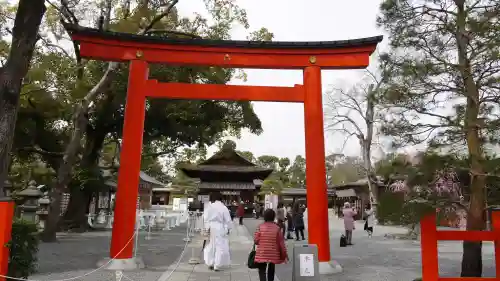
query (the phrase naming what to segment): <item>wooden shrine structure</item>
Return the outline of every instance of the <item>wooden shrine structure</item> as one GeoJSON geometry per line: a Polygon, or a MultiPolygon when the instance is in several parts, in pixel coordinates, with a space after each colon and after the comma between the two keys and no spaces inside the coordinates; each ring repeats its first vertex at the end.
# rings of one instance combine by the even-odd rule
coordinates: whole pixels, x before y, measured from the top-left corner
{"type": "Polygon", "coordinates": [[[229,145],[224,145],[223,148],[207,160],[197,165],[185,165],[180,168],[188,177],[199,179],[198,195],[208,195],[214,191],[220,191],[223,197],[224,204],[228,205],[235,201],[238,202],[242,201],[251,206],[260,188],[259,183],[266,179],[273,171],[273,169],[258,166],[240,155],[229,145]]]}
{"type": "MultiPolygon", "coordinates": [[[[320,262],[320,273],[332,272],[328,220],[328,204],[326,183],[324,133],[322,101],[321,70],[332,69],[362,69],[369,65],[370,56],[382,40],[382,36],[349,40],[313,42],[263,42],[166,38],[111,32],[74,26],[67,28],[74,42],[79,45],[81,58],[130,63],[128,87],[123,130],[123,135],[113,229],[111,243],[109,268],[120,270],[135,268],[138,262],[133,256],[136,210],[146,105],[146,98],[159,98],[213,100],[229,100],[303,103],[304,108],[307,196],[309,220],[309,243],[318,245],[318,258],[320,262]],[[303,85],[296,85],[292,87],[170,83],[162,83],[149,78],[148,71],[150,63],[162,63],[174,66],[218,66],[228,68],[292,69],[303,70],[303,85]]],[[[5,234],[1,238],[9,237],[5,234]]]]}

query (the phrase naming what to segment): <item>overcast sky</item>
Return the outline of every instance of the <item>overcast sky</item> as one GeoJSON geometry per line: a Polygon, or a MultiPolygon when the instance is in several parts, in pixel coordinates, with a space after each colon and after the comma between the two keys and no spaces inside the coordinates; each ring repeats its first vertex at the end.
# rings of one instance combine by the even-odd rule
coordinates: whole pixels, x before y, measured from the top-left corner
{"type": "MultiPolygon", "coordinates": [[[[239,0],[237,4],[246,9],[252,31],[266,26],[275,36],[273,41],[323,41],[351,39],[383,35],[382,31],[376,28],[375,21],[380,1],[369,0],[239,0]]],[[[266,154],[294,158],[297,154],[305,155],[303,104],[254,102],[254,108],[262,123],[264,132],[258,136],[245,132],[240,140],[236,140],[238,150],[250,150],[257,156],[266,154]]],[[[232,81],[236,84],[274,86],[292,86],[296,84],[302,84],[302,72],[297,70],[256,70],[246,70],[248,77],[247,81],[232,81]]],[[[340,85],[347,86],[355,84],[364,72],[360,70],[331,70],[322,72],[324,90],[333,85],[340,85]]],[[[359,154],[358,142],[354,139],[348,143],[342,152],[343,137],[325,132],[326,153],[341,153],[355,155],[359,154]]],[[[177,6],[182,15],[188,15],[194,12],[203,13],[205,8],[202,0],[181,0],[177,6]]],[[[233,39],[245,40],[248,31],[241,28],[234,28],[233,39]]]]}

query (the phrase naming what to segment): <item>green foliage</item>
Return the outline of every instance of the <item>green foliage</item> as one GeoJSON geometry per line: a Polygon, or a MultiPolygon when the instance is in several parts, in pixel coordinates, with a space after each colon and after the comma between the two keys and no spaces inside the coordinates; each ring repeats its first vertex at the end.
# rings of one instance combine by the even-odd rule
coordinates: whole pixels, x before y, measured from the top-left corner
{"type": "Polygon", "coordinates": [[[253,163],[255,163],[257,162],[256,158],[255,158],[253,153],[249,151],[237,151],[238,154],[243,157],[247,160],[253,163]]]}
{"type": "Polygon", "coordinates": [[[385,192],[379,197],[379,201],[377,207],[377,218],[380,224],[392,224],[401,225],[401,214],[403,211],[404,201],[401,194],[397,194],[389,192],[385,192]]]}
{"type": "Polygon", "coordinates": [[[435,147],[448,147],[463,148],[466,139],[465,134],[468,128],[479,128],[480,147],[486,143],[497,144],[500,136],[498,132],[499,119],[496,113],[499,109],[500,53],[498,47],[500,43],[500,22],[493,20],[500,9],[500,3],[494,0],[476,1],[478,2],[448,0],[438,1],[429,0],[416,2],[407,0],[398,1],[388,0],[382,2],[377,23],[389,33],[391,50],[381,56],[381,61],[391,65],[392,70],[381,99],[389,110],[383,129],[383,133],[393,136],[396,146],[426,142],[435,147]]]}
{"type": "Polygon", "coordinates": [[[69,185],[70,189],[74,188],[83,190],[84,189],[89,192],[99,192],[104,191],[110,189],[105,184],[106,179],[103,174],[103,170],[96,166],[94,166],[87,168],[83,168],[80,166],[75,168],[72,179],[69,185]]]}
{"type": "Polygon", "coordinates": [[[268,168],[272,169],[277,170],[278,168],[279,157],[274,156],[270,155],[263,155],[258,157],[257,158],[257,163],[259,166],[268,168]]]}
{"type": "Polygon", "coordinates": [[[426,215],[435,213],[436,207],[424,201],[420,201],[418,195],[408,195],[400,193],[385,192],[380,196],[378,205],[377,206],[377,218],[381,224],[387,224],[407,226],[418,224],[422,217],[426,215]]]}
{"type": "Polygon", "coordinates": [[[264,180],[259,194],[263,194],[263,195],[267,194],[271,194],[280,195],[283,189],[286,188],[286,184],[277,176],[273,175],[268,178],[268,179],[264,180]]]}
{"type": "Polygon", "coordinates": [[[366,178],[366,174],[363,167],[364,164],[362,159],[358,157],[352,157],[348,156],[338,157],[333,161],[331,159],[333,155],[327,156],[327,165],[326,167],[329,180],[329,184],[333,185],[337,185],[354,182],[358,180],[366,178]]]}
{"type": "Polygon", "coordinates": [[[17,157],[13,157],[11,160],[11,164],[10,171],[8,178],[9,182],[11,183],[14,190],[20,190],[26,188],[31,180],[34,180],[37,184],[42,185],[46,185],[50,184],[53,180],[54,176],[54,171],[48,167],[45,163],[34,157],[31,159],[25,159],[17,157]]]}
{"type": "Polygon", "coordinates": [[[8,269],[8,276],[16,278],[27,278],[36,271],[37,263],[37,257],[39,241],[37,235],[37,229],[36,224],[27,221],[19,220],[14,220],[12,228],[12,238],[10,244],[9,242],[10,253],[8,269]]]}
{"type": "MultiPolygon", "coordinates": [[[[68,37],[60,22],[61,18],[69,20],[51,5],[47,12],[41,34],[47,34],[37,46],[31,69],[24,82],[14,146],[14,156],[25,159],[36,155],[56,171],[72,129],[74,107],[102,77],[107,67],[107,62],[89,61],[79,66],[72,50],[65,49],[68,37]]],[[[193,154],[185,150],[178,156],[179,147],[204,151],[224,134],[239,136],[243,128],[257,134],[262,131],[261,123],[254,111],[250,102],[224,101],[201,101],[153,99],[148,101],[145,125],[143,160],[141,166],[147,173],[166,181],[165,168],[158,160],[159,156],[166,155],[173,159],[168,164],[191,159],[193,154]]],[[[119,146],[115,145],[122,134],[128,75],[128,67],[124,65],[118,69],[110,86],[96,97],[88,114],[88,124],[82,144],[83,150],[80,156],[83,163],[77,163],[72,186],[92,186],[87,183],[105,180],[96,169],[100,163],[112,168],[118,164],[119,146]]],[[[245,28],[249,27],[246,12],[233,1],[206,0],[209,18],[197,14],[194,18],[182,17],[175,8],[153,26],[151,36],[167,37],[229,39],[231,26],[241,23],[245,28]]],[[[165,3],[160,1],[132,1],[112,0],[111,23],[106,27],[113,31],[136,33],[154,18],[164,13],[165,3]]],[[[178,67],[167,65],[150,65],[150,78],[165,82],[224,84],[231,80],[236,74],[235,70],[216,67],[178,67]]],[[[82,25],[93,25],[98,20],[89,15],[101,15],[106,1],[97,2],[84,0],[71,2],[68,6],[82,25]]],[[[270,40],[273,36],[267,29],[263,28],[252,33],[252,40],[270,40]]]]}
{"type": "Polygon", "coordinates": [[[247,38],[247,40],[254,41],[272,41],[273,37],[274,39],[274,34],[268,30],[269,29],[263,27],[263,28],[260,29],[256,31],[250,33],[250,34],[247,38]]]}
{"type": "Polygon", "coordinates": [[[189,196],[195,196],[198,190],[198,186],[196,181],[186,176],[182,171],[178,169],[177,172],[176,176],[172,179],[172,183],[171,187],[175,188],[180,191],[180,192],[189,196]]]}
{"type": "Polygon", "coordinates": [[[290,178],[290,185],[293,187],[300,188],[304,188],[306,184],[305,167],[305,159],[302,155],[297,155],[292,163],[292,164],[288,170],[288,171],[290,178]]]}

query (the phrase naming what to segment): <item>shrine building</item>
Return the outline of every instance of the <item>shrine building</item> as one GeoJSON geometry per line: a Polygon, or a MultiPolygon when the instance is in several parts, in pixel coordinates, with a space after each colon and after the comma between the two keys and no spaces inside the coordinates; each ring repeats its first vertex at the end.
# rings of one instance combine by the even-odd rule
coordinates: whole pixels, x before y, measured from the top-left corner
{"type": "Polygon", "coordinates": [[[245,202],[245,205],[251,205],[254,201],[260,190],[262,183],[273,171],[273,169],[260,167],[244,158],[235,151],[234,147],[224,144],[223,148],[207,160],[197,165],[187,164],[180,167],[181,171],[189,177],[199,180],[198,191],[198,196],[203,201],[207,200],[210,193],[214,191],[220,191],[223,197],[224,204],[228,205],[234,202],[245,202]]]}

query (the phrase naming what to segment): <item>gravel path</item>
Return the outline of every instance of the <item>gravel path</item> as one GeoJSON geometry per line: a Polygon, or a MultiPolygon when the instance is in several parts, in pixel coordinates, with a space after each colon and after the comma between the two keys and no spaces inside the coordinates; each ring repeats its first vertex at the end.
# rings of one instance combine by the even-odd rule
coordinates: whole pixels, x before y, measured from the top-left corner
{"type": "MultiPolygon", "coordinates": [[[[111,232],[107,231],[101,232],[91,232],[79,234],[75,233],[62,234],[58,235],[58,243],[41,243],[38,255],[38,270],[36,274],[30,277],[30,279],[41,280],[57,280],[66,279],[92,281],[99,281],[112,280],[114,277],[114,272],[108,271],[103,269],[82,278],[71,279],[75,277],[85,275],[97,268],[96,264],[101,259],[109,256],[111,232]]],[[[185,246],[184,240],[186,233],[186,227],[181,225],[169,231],[164,231],[152,232],[148,240],[146,232],[141,232],[139,238],[137,255],[143,258],[146,268],[129,272],[125,272],[126,276],[134,281],[143,280],[153,281],[158,279],[163,272],[173,263],[178,259],[185,246]]]]}
{"type": "MultiPolygon", "coordinates": [[[[410,281],[421,276],[421,264],[420,245],[419,241],[413,241],[384,238],[385,233],[401,233],[405,231],[403,228],[379,226],[375,227],[375,235],[369,239],[364,231],[362,223],[357,223],[353,236],[353,246],[343,248],[339,247],[339,239],[343,229],[343,222],[339,219],[330,217],[330,239],[332,258],[339,262],[343,268],[343,272],[321,280],[350,281],[410,281]]],[[[439,259],[440,273],[442,277],[459,277],[462,253],[462,246],[460,242],[447,242],[439,242],[439,259]]],[[[493,243],[485,243],[483,247],[483,277],[495,277],[494,252],[493,243]]],[[[291,280],[292,272],[291,263],[277,266],[276,274],[281,281],[291,280]]],[[[245,225],[252,234],[258,225],[263,221],[252,219],[245,219],[245,225]]],[[[294,243],[304,243],[293,241],[287,241],[287,246],[291,249],[294,243]]]]}

